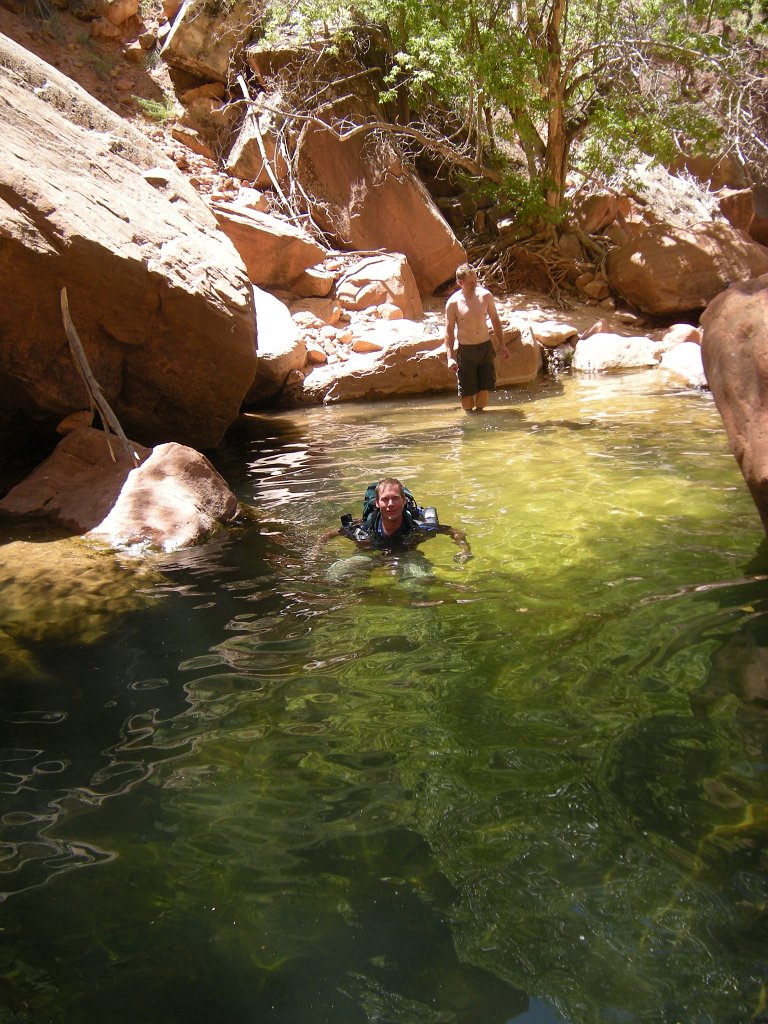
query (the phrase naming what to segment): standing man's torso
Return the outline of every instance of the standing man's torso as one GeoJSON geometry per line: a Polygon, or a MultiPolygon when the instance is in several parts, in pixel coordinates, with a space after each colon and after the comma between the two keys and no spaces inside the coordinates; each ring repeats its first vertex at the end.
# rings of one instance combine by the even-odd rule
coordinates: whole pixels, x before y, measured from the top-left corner
{"type": "Polygon", "coordinates": [[[490,333],[486,319],[490,292],[479,286],[468,299],[460,288],[451,297],[448,303],[452,310],[455,317],[458,345],[479,345],[489,340],[490,333]]]}

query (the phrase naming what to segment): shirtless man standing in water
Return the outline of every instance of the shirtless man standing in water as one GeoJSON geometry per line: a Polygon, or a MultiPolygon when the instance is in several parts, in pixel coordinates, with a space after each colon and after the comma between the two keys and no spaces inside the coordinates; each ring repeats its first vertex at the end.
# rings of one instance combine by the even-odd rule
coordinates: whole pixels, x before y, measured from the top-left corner
{"type": "Polygon", "coordinates": [[[478,284],[477,274],[469,264],[462,264],[456,271],[458,290],[451,295],[446,305],[446,326],[445,345],[448,367],[456,372],[462,408],[467,412],[482,412],[487,405],[490,391],[494,390],[496,381],[495,360],[496,349],[489,335],[488,321],[489,319],[503,359],[509,355],[502,328],[493,297],[489,291],[478,284]]]}

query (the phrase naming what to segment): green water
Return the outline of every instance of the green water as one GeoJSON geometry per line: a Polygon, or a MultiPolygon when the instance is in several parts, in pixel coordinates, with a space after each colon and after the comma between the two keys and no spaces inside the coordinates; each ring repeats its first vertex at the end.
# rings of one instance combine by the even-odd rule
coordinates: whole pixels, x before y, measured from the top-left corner
{"type": "Polygon", "coordinates": [[[130,560],[74,566],[44,588],[49,614],[37,604],[31,621],[19,610],[41,586],[19,589],[20,565],[44,550],[46,565],[70,556],[68,548],[34,538],[0,548],[3,593],[16,595],[0,624],[9,641],[2,684],[0,903],[0,1022],[137,1024],[507,1024],[678,1024],[740,1024],[765,1018],[767,926],[768,568],[762,530],[709,395],[679,391],[652,372],[613,378],[571,378],[498,394],[485,417],[464,417],[450,397],[253,416],[215,456],[219,469],[242,498],[259,508],[259,522],[138,572],[130,560]],[[413,575],[407,555],[338,580],[353,544],[336,538],[314,555],[317,535],[358,507],[366,484],[382,474],[396,474],[470,539],[475,558],[461,565],[447,536],[422,546],[430,575],[413,575]],[[109,579],[111,619],[81,583],[101,571],[109,579]],[[42,628],[49,617],[67,628],[42,628]]]}

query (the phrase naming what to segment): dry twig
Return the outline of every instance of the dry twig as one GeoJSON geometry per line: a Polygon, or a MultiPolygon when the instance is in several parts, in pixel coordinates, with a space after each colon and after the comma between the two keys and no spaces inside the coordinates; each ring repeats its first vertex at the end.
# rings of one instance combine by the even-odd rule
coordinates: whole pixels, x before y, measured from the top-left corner
{"type": "Polygon", "coordinates": [[[116,435],[135,466],[139,465],[140,457],[124,433],[118,420],[105,398],[98,383],[91,370],[80,339],[70,315],[66,288],[61,288],[61,305],[64,325],[73,359],[86,388],[89,397],[91,417],[97,407],[103,424],[106,438],[112,461],[116,462],[109,435],[110,428],[116,435]]]}

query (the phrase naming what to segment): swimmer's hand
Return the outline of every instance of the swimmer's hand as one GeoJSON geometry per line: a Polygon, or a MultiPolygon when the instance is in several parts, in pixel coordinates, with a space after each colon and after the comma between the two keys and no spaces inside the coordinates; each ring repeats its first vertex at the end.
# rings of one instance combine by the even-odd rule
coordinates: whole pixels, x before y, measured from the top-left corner
{"type": "Polygon", "coordinates": [[[469,561],[474,557],[471,552],[467,551],[460,551],[455,555],[453,560],[459,564],[463,564],[469,561]]]}

